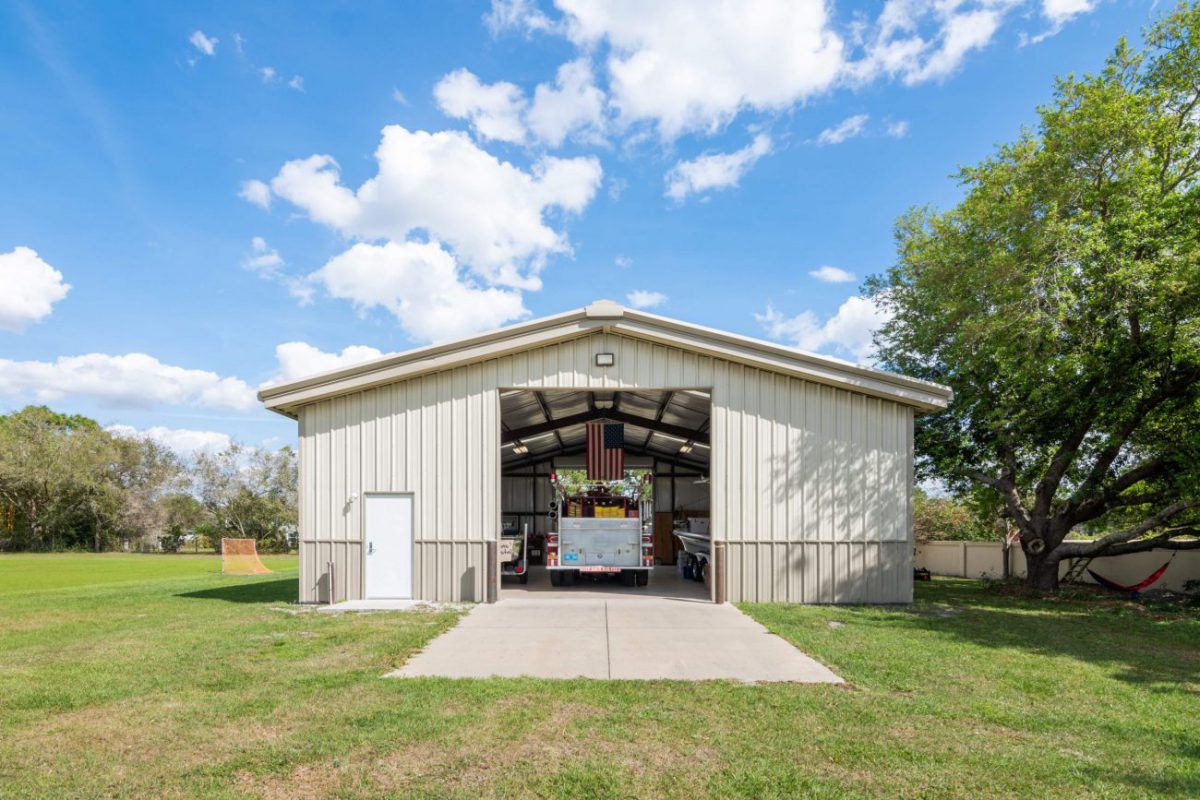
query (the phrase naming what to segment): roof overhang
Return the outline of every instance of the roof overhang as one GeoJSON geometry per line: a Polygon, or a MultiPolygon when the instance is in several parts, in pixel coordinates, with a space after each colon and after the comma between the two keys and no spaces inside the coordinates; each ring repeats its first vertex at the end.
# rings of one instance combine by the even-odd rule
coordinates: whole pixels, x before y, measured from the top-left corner
{"type": "Polygon", "coordinates": [[[712,357],[900,403],[925,413],[946,409],[953,395],[947,387],[748,337],[629,309],[603,299],[576,311],[554,315],[446,343],[419,348],[261,389],[257,397],[271,410],[295,418],[303,405],[425,375],[603,331],[670,346],[712,357]]]}

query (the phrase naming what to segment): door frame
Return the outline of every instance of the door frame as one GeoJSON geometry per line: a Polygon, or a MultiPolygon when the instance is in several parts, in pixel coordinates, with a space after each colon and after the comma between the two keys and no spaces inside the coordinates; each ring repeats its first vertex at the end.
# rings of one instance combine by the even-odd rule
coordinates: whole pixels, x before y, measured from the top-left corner
{"type": "Polygon", "coordinates": [[[416,493],[409,491],[391,491],[375,490],[362,493],[359,513],[362,536],[361,541],[362,582],[361,599],[403,599],[401,598],[370,598],[368,591],[368,554],[369,544],[366,515],[367,498],[372,497],[410,497],[412,518],[410,542],[410,589],[411,599],[417,599],[416,566],[417,522],[418,518],[416,493]]]}

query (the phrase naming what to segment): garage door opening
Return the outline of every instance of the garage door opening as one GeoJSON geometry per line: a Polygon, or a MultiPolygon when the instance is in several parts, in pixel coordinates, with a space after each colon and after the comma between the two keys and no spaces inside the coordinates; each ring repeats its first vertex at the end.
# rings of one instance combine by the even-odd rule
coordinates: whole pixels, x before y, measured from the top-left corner
{"type": "Polygon", "coordinates": [[[614,390],[516,389],[501,391],[501,597],[662,597],[708,602],[713,596],[709,521],[711,505],[709,486],[711,399],[708,390],[614,390]]]}

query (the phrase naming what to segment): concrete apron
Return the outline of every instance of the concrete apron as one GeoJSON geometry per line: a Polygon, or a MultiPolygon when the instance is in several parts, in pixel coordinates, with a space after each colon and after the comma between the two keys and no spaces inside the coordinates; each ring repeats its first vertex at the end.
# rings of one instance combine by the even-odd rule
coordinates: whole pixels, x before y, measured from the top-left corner
{"type": "Polygon", "coordinates": [[[504,599],[494,605],[475,606],[455,627],[437,638],[388,677],[437,677],[468,678],[507,677],[698,680],[726,679],[751,683],[770,682],[843,683],[841,678],[732,606],[660,598],[592,599],[558,597],[551,599],[504,599]]]}

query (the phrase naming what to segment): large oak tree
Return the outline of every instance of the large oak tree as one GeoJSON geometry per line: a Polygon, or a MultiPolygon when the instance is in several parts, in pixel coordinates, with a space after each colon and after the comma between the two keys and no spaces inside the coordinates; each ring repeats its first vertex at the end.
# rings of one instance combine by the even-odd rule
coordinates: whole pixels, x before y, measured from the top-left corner
{"type": "Polygon", "coordinates": [[[1039,110],[1039,124],[984,162],[961,171],[966,197],[948,213],[916,209],[898,223],[898,263],[867,284],[873,298],[893,315],[877,338],[884,366],[951,386],[956,395],[948,411],[918,420],[919,469],[961,490],[984,488],[995,493],[1018,529],[1032,587],[1056,589],[1063,559],[1128,553],[1155,548],[1199,548],[1200,486],[1200,5],[1182,5],[1148,30],[1140,53],[1121,41],[1099,74],[1059,79],[1052,102],[1039,110]],[[1082,527],[1098,537],[1090,542],[1067,536],[1082,527]]]}

